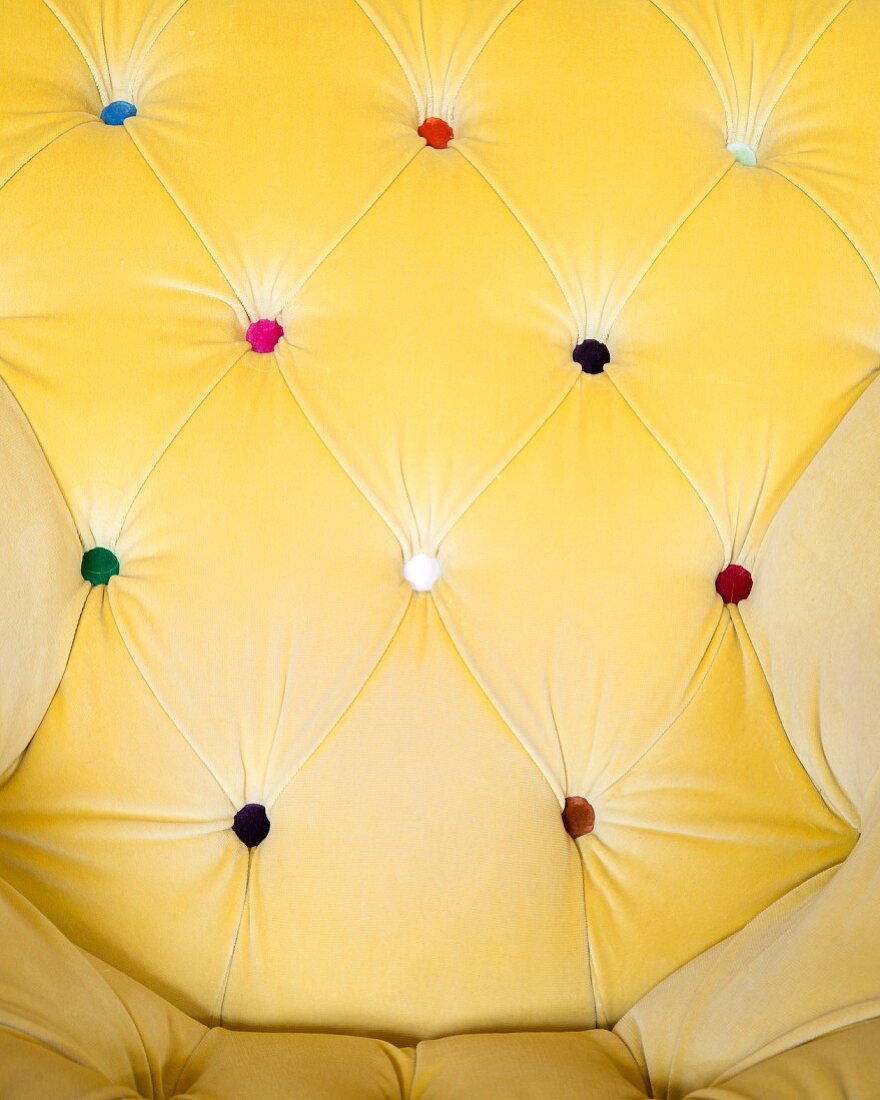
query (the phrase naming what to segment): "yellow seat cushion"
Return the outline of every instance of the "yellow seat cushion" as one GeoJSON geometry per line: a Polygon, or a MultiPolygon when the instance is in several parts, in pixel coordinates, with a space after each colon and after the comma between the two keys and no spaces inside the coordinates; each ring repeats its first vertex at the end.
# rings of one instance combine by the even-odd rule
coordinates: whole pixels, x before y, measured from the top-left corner
{"type": "Polygon", "coordinates": [[[302,1096],[305,1100],[685,1097],[880,1095],[880,1055],[868,1040],[880,1015],[880,951],[872,902],[879,869],[880,663],[880,288],[880,18],[867,0],[129,0],[17,0],[0,6],[0,1086],[3,1096],[302,1096]]]}

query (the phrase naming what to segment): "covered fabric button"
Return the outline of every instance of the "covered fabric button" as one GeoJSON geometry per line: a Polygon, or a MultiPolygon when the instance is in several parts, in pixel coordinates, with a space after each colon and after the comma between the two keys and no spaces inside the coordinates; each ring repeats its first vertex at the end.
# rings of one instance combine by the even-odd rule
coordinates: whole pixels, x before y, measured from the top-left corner
{"type": "Polygon", "coordinates": [[[93,547],[83,554],[81,566],[81,573],[84,579],[88,581],[93,585],[106,585],[112,576],[119,574],[119,561],[115,554],[107,548],[101,547],[93,547]]]}
{"type": "Polygon", "coordinates": [[[753,586],[753,580],[749,571],[740,565],[730,564],[718,575],[715,584],[716,590],[726,604],[736,604],[749,596],[753,586]]]}
{"type": "Polygon", "coordinates": [[[728,152],[730,152],[741,165],[748,167],[755,167],[757,164],[757,157],[754,149],[745,142],[737,141],[731,141],[726,147],[728,152]]]}
{"type": "Polygon", "coordinates": [[[610,362],[611,358],[609,350],[605,344],[595,339],[584,339],[574,349],[572,355],[573,360],[581,366],[583,372],[589,374],[598,374],[603,372],[605,366],[610,362]]]}
{"type": "Polygon", "coordinates": [[[234,817],[232,828],[239,840],[249,848],[259,845],[267,836],[271,827],[264,805],[256,803],[248,803],[238,810],[234,817]]]}
{"type": "Polygon", "coordinates": [[[440,567],[437,559],[425,553],[418,553],[406,562],[404,566],[404,577],[416,591],[429,591],[440,576],[440,567]]]}
{"type": "Polygon", "coordinates": [[[566,798],[562,816],[564,827],[571,837],[576,839],[593,831],[595,820],[595,813],[591,803],[581,796],[571,796],[566,798]]]}
{"type": "Polygon", "coordinates": [[[454,135],[452,127],[444,120],[438,117],[429,117],[424,120],[417,130],[418,134],[425,139],[429,146],[436,149],[445,149],[454,135]]]}
{"type": "Polygon", "coordinates": [[[100,118],[106,125],[115,126],[122,125],[129,118],[134,117],[137,113],[137,108],[133,103],[122,100],[118,100],[110,103],[102,109],[100,118]]]}
{"type": "Polygon", "coordinates": [[[246,337],[254,351],[264,354],[273,351],[284,332],[283,327],[274,320],[260,319],[250,324],[246,333],[246,337]]]}

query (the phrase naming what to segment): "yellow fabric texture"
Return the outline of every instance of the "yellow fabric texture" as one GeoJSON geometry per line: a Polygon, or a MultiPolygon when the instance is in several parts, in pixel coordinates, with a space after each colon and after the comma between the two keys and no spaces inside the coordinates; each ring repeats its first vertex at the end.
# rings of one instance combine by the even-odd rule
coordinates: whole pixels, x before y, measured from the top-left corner
{"type": "Polygon", "coordinates": [[[880,387],[880,20],[873,0],[13,0],[0,7],[0,1098],[368,1100],[871,1100],[880,1094],[880,387]],[[98,546],[116,554],[120,573],[94,586],[81,575],[82,555],[98,546]],[[232,826],[245,805],[265,807],[270,833],[250,848],[232,826]],[[731,564],[749,570],[755,586],[739,603],[725,603],[715,578],[731,564]],[[562,816],[568,797],[589,800],[596,826],[573,839],[562,816]],[[599,374],[582,370],[574,350],[588,339],[605,343],[611,359],[599,374]],[[260,319],[284,329],[272,351],[255,350],[247,332],[260,319]],[[453,139],[436,149],[418,131],[427,117],[446,120],[453,139]],[[137,109],[121,126],[102,122],[102,109],[122,99],[137,109]],[[425,555],[440,573],[434,584],[412,582],[425,555]],[[755,153],[750,167],[727,148],[737,141],[755,153]]]}

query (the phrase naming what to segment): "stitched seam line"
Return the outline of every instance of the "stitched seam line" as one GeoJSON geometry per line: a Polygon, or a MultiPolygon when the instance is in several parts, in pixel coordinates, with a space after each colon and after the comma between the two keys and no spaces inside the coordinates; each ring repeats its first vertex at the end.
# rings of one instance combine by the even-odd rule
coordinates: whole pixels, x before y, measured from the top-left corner
{"type": "Polygon", "coordinates": [[[171,1092],[171,1100],[175,1097],[178,1091],[178,1087],[184,1075],[196,1054],[209,1035],[211,1034],[211,1029],[206,1028],[203,1033],[196,1042],[183,1064],[174,1082],[171,1092]]]}
{"type": "Polygon", "coordinates": [[[131,77],[131,85],[136,86],[142,72],[145,62],[155,46],[158,40],[176,18],[189,0],[181,0],[177,7],[163,24],[157,29],[152,38],[145,47],[140,59],[131,77]]]}
{"type": "Polygon", "coordinates": [[[666,238],[662,242],[642,270],[631,287],[626,293],[621,303],[607,327],[605,335],[605,339],[625,307],[638,290],[644,280],[679,232],[704,203],[737,162],[731,159],[724,167],[708,188],[686,212],[666,238]]]}
{"type": "Polygon", "coordinates": [[[171,190],[147,156],[137,139],[132,127],[124,126],[126,132],[133,145],[172,203],[188,224],[214,263],[247,316],[249,313],[243,299],[236,288],[232,280],[217,257],[171,190]]]}
{"type": "Polygon", "coordinates": [[[220,788],[234,810],[237,806],[231,795],[207,761],[197,749],[194,744],[168,710],[149,681],[140,665],[134,656],[132,648],[125,636],[113,609],[113,604],[108,587],[107,602],[119,636],[131,660],[156,703],[220,788]]]}
{"type": "Polygon", "coordinates": [[[30,155],[15,168],[12,171],[0,184],[0,193],[4,189],[9,182],[25,167],[29,164],[41,153],[48,149],[61,138],[83,125],[96,122],[93,116],[89,116],[79,122],[75,123],[56,135],[30,155]]]}
{"type": "Polygon", "coordinates": [[[450,520],[437,539],[438,545],[447,536],[461,519],[492,484],[496,478],[508,468],[530,444],[547,424],[558,412],[581,381],[581,374],[579,370],[575,375],[571,385],[565,392],[557,404],[552,408],[518,448],[506,459],[502,459],[501,464],[490,471],[471,498],[467,501],[454,518],[450,520]]]}
{"type": "Polygon", "coordinates": [[[245,880],[242,901],[228,960],[223,977],[217,1000],[218,1008],[216,1013],[212,1014],[217,1021],[218,1027],[223,1025],[223,1016],[234,957],[243,925],[244,917],[247,905],[250,879],[253,860],[255,856],[253,847],[248,850],[245,880]]]}
{"type": "Polygon", "coordinates": [[[42,0],[46,7],[62,26],[69,36],[82,57],[91,74],[99,94],[100,102],[105,103],[109,98],[109,89],[102,89],[100,75],[87,54],[82,44],[74,33],[70,26],[64,19],[49,0],[42,0]]]}
{"type": "Polygon", "coordinates": [[[731,107],[724,87],[717,70],[692,36],[678,23],[672,17],[656,0],[647,1],[676,28],[688,42],[694,50],[708,73],[716,89],[722,109],[726,115],[727,133],[731,133],[733,126],[731,107]]]}
{"type": "Polygon", "coordinates": [[[613,372],[604,372],[606,377],[636,418],[686,480],[702,504],[715,528],[726,556],[730,551],[723,537],[721,525],[713,513],[709,504],[682,465],[672,454],[670,450],[650,427],[646,421],[637,411],[629,399],[612,376],[613,372]]]}
{"type": "Polygon", "coordinates": [[[788,78],[783,84],[776,96],[766,110],[764,118],[754,144],[759,145],[768,123],[773,112],[800,69],[825,34],[848,6],[851,0],[845,0],[815,37],[797,63],[788,78]]]}
{"type": "Polygon", "coordinates": [[[502,196],[498,188],[481,167],[476,163],[471,154],[467,154],[460,143],[449,147],[455,150],[482,178],[518,224],[537,250],[558,285],[571,314],[576,326],[578,325],[577,314],[569,294],[560,275],[545,249],[540,244],[521,216],[515,210],[508,200],[502,196]]]}
{"type": "Polygon", "coordinates": [[[284,308],[287,308],[317,271],[329,258],[386,193],[420,152],[424,149],[424,145],[418,145],[414,151],[394,173],[388,181],[360,212],[340,236],[319,258],[295,286],[284,308]]]}
{"type": "Polygon", "coordinates": [[[488,33],[469,62],[451,97],[450,110],[453,121],[455,104],[463,86],[477,62],[490,42],[504,23],[520,5],[524,0],[514,0],[506,12],[500,16],[490,28],[488,33]]]}
{"type": "Polygon", "coordinates": [[[693,686],[685,702],[653,740],[622,773],[605,786],[599,794],[603,797],[620,783],[657,747],[664,737],[681,719],[695,700],[720,655],[727,632],[731,624],[731,615],[723,610],[714,631],[707,650],[694,672],[696,676],[700,664],[709,654],[714,645],[714,649],[702,674],[693,686]],[[727,618],[720,633],[717,632],[723,618],[727,618]]]}
{"type": "MultiPolygon", "coordinates": [[[[750,651],[760,672],[776,719],[787,744],[811,788],[815,790],[823,804],[836,819],[842,821],[857,832],[859,827],[828,802],[823,792],[813,778],[797,750],[782,719],[766,670],[741,613],[738,618],[741,630],[741,644],[750,651]]],[[[841,788],[827,760],[820,737],[819,748],[821,759],[829,776],[837,789],[836,792],[842,804],[852,806],[852,802],[841,788]]]]}
{"type": "MultiPolygon", "coordinates": [[[[403,607],[398,621],[394,624],[387,642],[382,648],[380,654],[366,675],[336,719],[332,721],[325,732],[306,753],[300,763],[296,765],[277,793],[272,799],[267,809],[272,809],[280,799],[292,781],[305,767],[318,750],[333,734],[362,693],[391,648],[400,631],[413,598],[411,595],[403,607]]],[[[274,752],[276,741],[274,737],[270,755],[274,752]]]]}
{"type": "Polygon", "coordinates": [[[231,363],[225,367],[217,378],[199,398],[170,437],[161,448],[158,454],[139,483],[117,527],[114,541],[118,540],[130,512],[136,501],[163,458],[196,414],[220,384],[248,352],[247,348],[231,363]]]}
{"type": "Polygon", "coordinates": [[[418,86],[397,45],[385,28],[378,23],[360,0],[352,0],[357,6],[385,43],[400,67],[411,90],[417,114],[423,114],[423,103],[418,91],[418,86]]]}
{"type": "MultiPolygon", "coordinates": [[[[464,651],[454,635],[441,600],[434,600],[438,616],[445,630],[451,645],[462,664],[497,715],[510,736],[534,763],[538,772],[544,779],[561,808],[564,803],[564,795],[557,779],[550,768],[542,761],[540,755],[525,736],[518,733],[515,725],[495,698],[491,690],[465,655],[464,651]]],[[[557,731],[557,740],[560,744],[561,754],[561,742],[557,731]]]]}
{"type": "Polygon", "coordinates": [[[585,952],[588,980],[593,1003],[594,1025],[597,1028],[606,1023],[604,1008],[601,1004],[595,976],[590,933],[590,923],[588,911],[586,878],[587,874],[585,859],[577,840],[573,840],[578,854],[583,899],[585,952]]]}
{"type": "Polygon", "coordinates": [[[880,288],[880,279],[863,251],[858,246],[852,236],[829,210],[809,191],[801,184],[797,182],[790,176],[772,163],[768,163],[764,166],[767,171],[773,172],[788,182],[799,191],[819,209],[843,235],[867,269],[876,285],[880,288]]]}
{"type": "Polygon", "coordinates": [[[396,540],[401,544],[405,542],[404,534],[396,528],[393,518],[387,515],[379,501],[373,498],[368,489],[363,485],[349,468],[341,455],[337,453],[319,429],[315,420],[310,414],[305,404],[295,392],[283,366],[279,362],[279,372],[294,402],[297,406],[305,419],[334,461],[386,525],[396,540]]]}

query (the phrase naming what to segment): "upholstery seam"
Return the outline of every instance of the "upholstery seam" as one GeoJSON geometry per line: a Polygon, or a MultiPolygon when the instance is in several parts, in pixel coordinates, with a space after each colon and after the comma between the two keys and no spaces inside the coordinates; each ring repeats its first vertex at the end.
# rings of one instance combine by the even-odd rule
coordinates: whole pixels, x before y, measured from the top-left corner
{"type": "Polygon", "coordinates": [[[385,512],[380,503],[372,497],[370,493],[359,481],[336,451],[328,442],[307,409],[306,405],[294,390],[284,368],[279,361],[279,372],[292,399],[311,428],[332,459],[367,502],[377,515],[386,525],[392,535],[398,543],[402,543],[401,533],[397,530],[393,521],[385,512]]]}
{"type": "Polygon", "coordinates": [[[413,1055],[413,1069],[410,1088],[407,1091],[407,1095],[406,1100],[417,1100],[415,1092],[417,1081],[419,1055],[421,1042],[416,1042],[413,1055]]]}
{"type": "Polygon", "coordinates": [[[399,46],[387,30],[378,23],[363,5],[362,0],[352,0],[383,41],[400,67],[411,91],[417,114],[422,112],[422,104],[417,89],[417,83],[400,53],[399,46]]]}
{"type": "Polygon", "coordinates": [[[20,400],[5,377],[0,372],[0,385],[6,390],[25,423],[37,445],[52,479],[58,490],[59,495],[68,515],[73,530],[80,544],[84,549],[85,541],[76,520],[73,509],[64,492],[57,474],[33,425],[20,400]]]}
{"type": "Polygon", "coordinates": [[[502,457],[501,464],[492,468],[474,493],[454,518],[449,521],[437,539],[438,545],[448,536],[464,516],[490,487],[501,473],[508,469],[556,415],[582,381],[579,368],[571,384],[557,403],[552,407],[519,447],[506,458],[502,457]]]}
{"type": "Polygon", "coordinates": [[[22,1027],[3,1021],[0,1025],[0,1031],[5,1031],[12,1035],[32,1042],[37,1046],[54,1054],[72,1064],[94,1073],[105,1080],[108,1086],[112,1086],[112,1082],[107,1077],[103,1070],[93,1063],[84,1061],[58,1046],[54,1045],[45,1038],[22,1027]]]}
{"type": "Polygon", "coordinates": [[[584,919],[584,934],[587,974],[593,1005],[594,1026],[598,1028],[607,1021],[604,1007],[601,1003],[598,990],[593,959],[587,897],[587,869],[584,855],[576,839],[572,839],[578,854],[583,901],[584,919]]]}
{"type": "Polygon", "coordinates": [[[236,803],[222,782],[203,756],[195,747],[193,743],[170,713],[147,678],[134,656],[132,649],[123,632],[113,609],[113,604],[108,591],[107,602],[109,609],[121,641],[137,671],[156,703],[191,750],[212,777],[233,808],[236,809],[236,803]]]}
{"type": "Polygon", "coordinates": [[[177,7],[168,18],[157,30],[144,49],[140,59],[130,78],[133,89],[141,75],[145,62],[155,46],[158,40],[177,17],[188,1],[189,0],[180,0],[177,7]]]}
{"type": "Polygon", "coordinates": [[[646,0],[675,27],[691,46],[706,70],[714,86],[720,101],[720,105],[726,116],[727,134],[731,132],[733,125],[731,105],[717,70],[691,35],[664,10],[656,0],[646,0]]]}
{"type": "Polygon", "coordinates": [[[419,145],[381,188],[378,193],[362,208],[353,221],[319,258],[295,286],[281,309],[287,309],[296,299],[308,282],[379,202],[424,148],[424,145],[419,145]]]}
{"type": "Polygon", "coordinates": [[[422,48],[425,62],[427,83],[427,100],[426,109],[428,117],[433,114],[434,106],[434,95],[433,82],[426,39],[424,17],[423,0],[417,0],[418,6],[419,25],[422,48]]]}
{"type": "Polygon", "coordinates": [[[249,349],[245,348],[240,355],[224,368],[220,374],[200,397],[161,448],[154,460],[147,470],[134,492],[117,527],[114,542],[118,541],[132,508],[143,490],[167,453],[178,439],[194,417],[223,381],[245,357],[249,349]]]}
{"type": "Polygon", "coordinates": [[[599,796],[603,797],[626,778],[657,746],[669,731],[677,725],[696,699],[713,668],[723,647],[724,640],[731,625],[732,617],[728,611],[722,610],[706,651],[701,658],[694,671],[694,676],[698,673],[700,664],[708,657],[708,662],[702,674],[694,685],[684,703],[653,740],[624,771],[599,791],[599,796]],[[722,628],[721,622],[726,619],[722,628]]]}
{"type": "MultiPolygon", "coordinates": [[[[442,601],[434,599],[439,619],[456,654],[480,691],[500,720],[507,733],[532,762],[538,772],[544,779],[561,809],[565,806],[563,794],[550,767],[545,768],[536,749],[529,747],[531,742],[518,732],[516,725],[509,719],[472,663],[468,660],[450,628],[442,601]]],[[[560,747],[560,756],[562,756],[561,740],[558,729],[556,732],[557,742],[560,747]]]]}
{"type": "MultiPolygon", "coordinates": [[[[414,599],[414,594],[410,594],[400,613],[398,621],[394,624],[387,642],[363,679],[346,704],[324,733],[313,745],[291,773],[268,805],[267,809],[273,809],[291,783],[304,769],[318,751],[334,733],[363,692],[390,650],[399,634],[414,599]]],[[[277,740],[277,730],[270,749],[270,762],[277,740]]],[[[268,775],[269,767],[267,763],[266,771],[268,775]]]]}
{"type": "Polygon", "coordinates": [[[96,86],[101,102],[109,98],[109,89],[102,89],[99,74],[78,38],[70,27],[49,0],[42,0],[45,6],[57,20],[67,33],[87,66],[96,86]]]}
{"type": "Polygon", "coordinates": [[[770,171],[782,178],[799,191],[820,210],[839,231],[849,243],[868,271],[876,285],[880,290],[880,279],[863,252],[858,246],[854,239],[837,218],[808,190],[801,184],[797,182],[789,175],[770,162],[764,165],[765,170],[770,171]]]}
{"type": "Polygon", "coordinates": [[[703,505],[715,529],[724,552],[727,556],[728,548],[722,533],[721,527],[708,503],[681,463],[674,457],[671,451],[647,422],[637,411],[629,399],[612,376],[612,372],[605,372],[607,378],[631,412],[670,460],[691,487],[697,497],[703,505]]]}
{"type": "Polygon", "coordinates": [[[555,266],[550,259],[549,255],[508,200],[503,197],[499,189],[472,157],[466,153],[460,144],[450,145],[474,170],[484,181],[518,224],[537,250],[558,285],[576,326],[578,326],[578,319],[569,292],[555,266]]]}
{"type": "Polygon", "coordinates": [[[463,86],[488,45],[493,39],[502,26],[518,7],[522,4],[523,0],[514,0],[505,13],[498,18],[490,28],[488,33],[468,64],[463,75],[460,79],[450,99],[450,111],[454,122],[454,115],[455,105],[463,86]]]}
{"type": "Polygon", "coordinates": [[[187,223],[208,254],[239,303],[246,316],[251,316],[242,297],[232,280],[207,242],[185,210],[145,153],[135,136],[133,127],[124,126],[126,133],[147,167],[151,171],[159,185],[163,189],[174,206],[187,223]]]}
{"type": "Polygon", "coordinates": [[[776,1043],[784,1043],[787,1037],[797,1030],[819,1026],[830,1016],[856,1008],[862,1008],[865,1004],[878,1005],[878,998],[846,1005],[822,1014],[817,1018],[801,1023],[798,1028],[793,1028],[782,1036],[777,1036],[763,1047],[742,1058],[732,1066],[726,1068],[714,1079],[708,1087],[713,1089],[729,1082],[736,1076],[773,1059],[841,1032],[880,1021],[880,1014],[842,1024],[816,1035],[802,1039],[765,1057],[756,1057],[760,1052],[776,1043]]]}
{"type": "Polygon", "coordinates": [[[754,141],[755,147],[759,145],[773,112],[803,65],[829,29],[843,13],[849,5],[850,0],[844,0],[841,5],[819,32],[798,61],[791,73],[765,112],[761,128],[754,141]]]}
{"type": "Polygon", "coordinates": [[[242,901],[228,960],[215,1003],[219,1004],[216,1013],[212,1013],[212,1017],[217,1020],[217,1026],[223,1026],[223,1014],[230,981],[234,958],[241,933],[248,901],[252,864],[255,858],[255,849],[249,847],[248,852],[244,887],[242,901]]]}
{"type": "Polygon", "coordinates": [[[180,1083],[189,1066],[199,1049],[214,1029],[206,1027],[203,1033],[197,1040],[187,1056],[176,1077],[172,1087],[170,1100],[174,1100],[180,1083]]]}
{"type": "MultiPolygon", "coordinates": [[[[804,777],[820,798],[822,803],[835,819],[842,822],[855,832],[859,833],[859,827],[852,822],[829,803],[824,793],[810,773],[795,746],[780,713],[768,675],[742,614],[738,616],[742,634],[741,646],[744,640],[754,657],[764,683],[776,720],[788,746],[797,762],[804,777]]],[[[852,801],[841,787],[828,761],[820,737],[819,746],[823,761],[843,800],[852,805],[852,801]]]]}
{"type": "Polygon", "coordinates": [[[47,142],[29,155],[0,183],[0,193],[16,175],[42,153],[52,146],[60,139],[83,125],[93,123],[97,121],[94,116],[88,114],[88,117],[77,122],[55,135],[47,142]]]}
{"type": "Polygon", "coordinates": [[[88,599],[90,593],[86,592],[79,610],[60,677],[52,692],[47,705],[35,728],[22,749],[10,764],[15,766],[4,782],[0,783],[0,791],[4,788],[12,778],[24,755],[39,733],[60,690],[69,666],[73,649],[88,599]]]}
{"type": "Polygon", "coordinates": [[[626,293],[606,328],[606,338],[628,303],[633,298],[648,275],[672,243],[675,238],[684,227],[722,182],[737,162],[732,158],[723,168],[713,181],[709,187],[690,207],[668,235],[661,243],[647,263],[641,270],[632,286],[626,293]]]}

